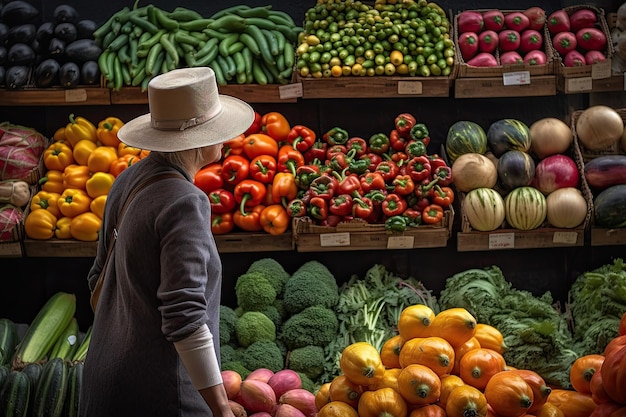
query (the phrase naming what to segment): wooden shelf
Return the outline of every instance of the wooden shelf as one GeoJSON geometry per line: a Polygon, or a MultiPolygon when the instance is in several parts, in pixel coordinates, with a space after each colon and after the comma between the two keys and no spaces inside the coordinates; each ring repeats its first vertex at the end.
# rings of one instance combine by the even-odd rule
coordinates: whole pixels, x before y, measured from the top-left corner
{"type": "Polygon", "coordinates": [[[611,229],[597,228],[591,227],[591,246],[601,246],[622,245],[626,245],[626,228],[615,229],[611,229]]]}
{"type": "Polygon", "coordinates": [[[20,90],[0,90],[0,106],[75,106],[98,105],[111,105],[109,89],[97,87],[78,87],[69,89],[55,88],[47,88],[43,89],[27,88],[20,90]]]}
{"type": "Polygon", "coordinates": [[[461,252],[468,251],[501,250],[540,248],[571,247],[584,246],[584,229],[572,229],[542,228],[528,231],[524,231],[511,229],[503,229],[490,232],[480,232],[476,231],[468,232],[461,232],[457,233],[457,251],[461,252]]]}
{"type": "Polygon", "coordinates": [[[475,78],[456,78],[455,84],[454,98],[480,98],[513,97],[553,96],[557,94],[556,81],[556,76],[552,75],[546,75],[544,76],[531,76],[529,84],[511,85],[505,85],[503,77],[475,78]]]}
{"type": "Polygon", "coordinates": [[[448,77],[389,77],[385,76],[359,77],[347,76],[343,77],[321,78],[311,78],[297,77],[296,81],[302,84],[302,99],[349,98],[399,98],[422,97],[449,97],[452,78],[448,77]]]}

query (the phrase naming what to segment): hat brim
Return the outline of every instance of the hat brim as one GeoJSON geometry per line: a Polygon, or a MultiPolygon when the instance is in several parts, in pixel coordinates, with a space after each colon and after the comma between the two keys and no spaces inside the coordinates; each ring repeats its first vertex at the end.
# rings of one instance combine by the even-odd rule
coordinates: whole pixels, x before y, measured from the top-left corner
{"type": "Polygon", "coordinates": [[[250,105],[237,98],[224,95],[219,95],[222,108],[221,112],[203,124],[181,130],[159,130],[151,127],[151,114],[144,114],[124,124],[118,132],[119,140],[129,146],[152,151],[173,152],[219,144],[230,140],[245,132],[252,124],[254,120],[254,111],[250,105]]]}

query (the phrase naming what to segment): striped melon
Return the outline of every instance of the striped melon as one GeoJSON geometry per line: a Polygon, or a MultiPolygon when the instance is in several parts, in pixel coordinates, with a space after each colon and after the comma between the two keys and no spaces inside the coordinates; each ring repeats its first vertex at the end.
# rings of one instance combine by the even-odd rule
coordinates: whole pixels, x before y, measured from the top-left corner
{"type": "Polygon", "coordinates": [[[484,154],[487,149],[487,137],[485,132],[481,126],[474,122],[470,121],[457,121],[449,128],[445,144],[447,155],[452,163],[461,155],[467,153],[475,153],[484,154]]]}
{"type": "Polygon", "coordinates": [[[531,230],[537,228],[542,225],[547,215],[547,206],[545,196],[536,188],[529,186],[524,186],[513,189],[505,198],[505,214],[507,223],[513,228],[521,230],[531,230]]]}
{"type": "Polygon", "coordinates": [[[492,123],[487,132],[487,142],[490,149],[496,157],[499,157],[509,150],[518,150],[528,152],[531,146],[531,139],[529,127],[524,122],[514,119],[502,119],[492,123]]]}
{"type": "Polygon", "coordinates": [[[479,231],[493,231],[501,226],[505,218],[504,202],[500,194],[492,188],[476,188],[467,193],[462,203],[462,210],[472,228],[479,231]]]}

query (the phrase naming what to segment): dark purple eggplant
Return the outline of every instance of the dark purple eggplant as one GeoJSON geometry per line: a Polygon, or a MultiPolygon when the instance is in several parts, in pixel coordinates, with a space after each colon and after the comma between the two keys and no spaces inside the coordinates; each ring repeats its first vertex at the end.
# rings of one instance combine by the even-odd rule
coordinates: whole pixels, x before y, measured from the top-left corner
{"type": "Polygon", "coordinates": [[[63,22],[76,23],[79,19],[79,14],[77,10],[73,6],[66,4],[61,4],[56,7],[53,13],[54,20],[58,23],[65,23],[63,22]]]}
{"type": "Polygon", "coordinates": [[[30,65],[34,62],[36,55],[34,51],[31,46],[26,44],[20,43],[16,43],[11,46],[8,51],[7,56],[8,63],[12,65],[24,65],[26,66],[30,65]]]}
{"type": "Polygon", "coordinates": [[[0,66],[1,65],[3,66],[7,64],[7,56],[8,52],[5,46],[0,46],[0,66]]]}
{"type": "Polygon", "coordinates": [[[610,186],[622,184],[626,184],[626,155],[619,155],[605,155],[596,157],[585,163],[584,168],[584,175],[587,182],[590,187],[595,190],[602,190],[610,186]]]}
{"type": "Polygon", "coordinates": [[[97,23],[95,21],[88,19],[82,19],[76,23],[77,39],[92,39],[94,38],[93,34],[98,27],[97,23]]]}
{"type": "Polygon", "coordinates": [[[0,66],[0,86],[2,86],[5,84],[5,80],[6,70],[4,66],[0,66]]]}
{"type": "Polygon", "coordinates": [[[59,39],[55,37],[51,39],[48,45],[48,53],[50,56],[57,57],[63,56],[63,55],[65,51],[66,43],[60,39],[59,39]]]}
{"type": "Polygon", "coordinates": [[[4,4],[0,12],[0,19],[6,24],[11,27],[16,25],[33,22],[40,14],[38,9],[28,2],[21,0],[15,0],[4,4]]]}
{"type": "Polygon", "coordinates": [[[8,89],[19,89],[27,85],[29,76],[29,67],[22,65],[15,65],[7,68],[5,75],[5,84],[8,89]]]}
{"type": "Polygon", "coordinates": [[[4,23],[0,22],[0,45],[6,45],[8,41],[8,34],[10,29],[8,25],[4,23]]]}
{"type": "Polygon", "coordinates": [[[59,84],[59,79],[60,65],[55,59],[49,58],[43,61],[36,66],[33,74],[34,82],[35,86],[42,88],[49,87],[56,84],[59,84]]]}
{"type": "Polygon", "coordinates": [[[37,30],[36,35],[36,39],[41,43],[47,43],[54,37],[54,33],[55,25],[54,23],[49,21],[50,22],[45,22],[40,25],[37,30]]]}
{"type": "Polygon", "coordinates": [[[65,56],[67,60],[78,63],[82,63],[88,61],[97,61],[102,51],[102,50],[96,41],[92,39],[79,39],[70,43],[65,46],[65,56]]]}
{"type": "Polygon", "coordinates": [[[67,62],[61,66],[59,73],[59,81],[62,87],[67,88],[72,88],[79,84],[80,78],[80,68],[76,63],[72,62],[67,62]]]}
{"type": "Polygon", "coordinates": [[[10,44],[21,43],[29,44],[35,39],[36,35],[37,29],[35,25],[31,23],[22,24],[13,26],[9,29],[8,37],[8,41],[10,44]]]}
{"type": "Polygon", "coordinates": [[[75,25],[72,23],[66,22],[56,24],[54,32],[55,37],[62,40],[67,44],[71,43],[77,39],[77,31],[75,25]]]}
{"type": "Polygon", "coordinates": [[[81,70],[81,78],[80,83],[84,85],[100,85],[101,72],[97,61],[87,61],[82,64],[81,70]]]}

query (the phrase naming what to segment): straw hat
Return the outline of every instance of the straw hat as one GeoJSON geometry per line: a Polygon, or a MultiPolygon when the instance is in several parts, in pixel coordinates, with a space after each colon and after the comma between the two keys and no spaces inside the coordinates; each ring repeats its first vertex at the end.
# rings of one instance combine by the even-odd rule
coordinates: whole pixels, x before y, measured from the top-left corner
{"type": "Polygon", "coordinates": [[[127,145],[153,151],[173,152],[217,144],[233,139],[247,130],[254,120],[254,111],[248,104],[234,97],[219,94],[214,72],[208,67],[198,67],[173,70],[153,78],[148,85],[148,100],[150,113],[138,117],[124,124],[118,133],[119,139],[127,145]]]}

